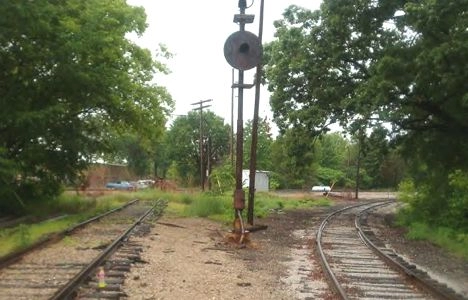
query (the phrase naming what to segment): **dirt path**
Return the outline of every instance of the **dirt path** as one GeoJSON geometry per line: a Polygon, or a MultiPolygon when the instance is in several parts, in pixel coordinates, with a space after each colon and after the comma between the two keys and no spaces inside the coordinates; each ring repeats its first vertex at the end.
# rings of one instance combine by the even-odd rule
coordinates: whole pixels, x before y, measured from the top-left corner
{"type": "Polygon", "coordinates": [[[272,261],[258,268],[257,263],[244,256],[245,252],[253,252],[259,255],[268,249],[263,245],[251,243],[251,249],[239,249],[228,243],[225,237],[227,230],[216,223],[203,219],[174,219],[162,218],[151,236],[142,241],[146,246],[143,257],[148,263],[134,268],[126,281],[125,291],[129,295],[129,299],[291,299],[287,291],[287,286],[281,282],[276,269],[281,261],[272,261]],[[177,224],[177,227],[170,224],[177,224]]]}
{"type": "MultiPolygon", "coordinates": [[[[264,219],[256,221],[256,225],[267,225],[268,229],[250,234],[250,242],[246,248],[241,249],[228,241],[229,228],[205,219],[190,218],[186,219],[162,217],[150,234],[140,240],[144,246],[143,259],[148,263],[135,265],[125,282],[124,289],[130,299],[266,299],[335,299],[330,291],[315,257],[315,237],[316,229],[326,213],[333,208],[314,208],[316,209],[275,213],[264,219]]],[[[380,222],[381,231],[393,237],[387,243],[396,243],[396,248],[409,257],[414,256],[414,249],[417,249],[418,265],[428,267],[436,265],[437,271],[444,270],[449,276],[444,277],[449,285],[460,287],[465,293],[468,280],[468,263],[443,253],[440,249],[413,241],[405,240],[401,231],[389,227],[384,222],[380,222]]],[[[337,201],[337,205],[349,205],[356,202],[337,201]]]]}

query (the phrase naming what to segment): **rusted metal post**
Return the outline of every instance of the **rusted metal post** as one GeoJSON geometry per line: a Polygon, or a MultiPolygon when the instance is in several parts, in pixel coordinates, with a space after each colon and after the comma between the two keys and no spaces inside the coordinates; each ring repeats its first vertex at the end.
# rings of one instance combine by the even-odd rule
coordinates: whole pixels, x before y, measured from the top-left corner
{"type": "Polygon", "coordinates": [[[234,111],[233,113],[234,107],[234,68],[232,68],[232,77],[231,96],[231,123],[230,142],[230,151],[231,167],[234,167],[234,144],[233,146],[234,140],[234,122],[233,124],[234,116],[234,111]]]}
{"type": "Polygon", "coordinates": [[[246,5],[246,0],[239,0],[240,13],[234,15],[234,22],[239,23],[240,29],[229,36],[224,45],[224,54],[226,59],[231,66],[239,70],[238,75],[238,83],[231,86],[238,88],[238,110],[237,129],[236,142],[235,185],[233,206],[235,211],[234,230],[242,233],[239,242],[242,243],[246,232],[243,223],[242,216],[242,212],[245,207],[245,194],[243,188],[242,172],[243,162],[243,140],[244,136],[243,127],[243,93],[245,88],[252,88],[255,84],[244,84],[244,71],[254,68],[260,63],[262,50],[261,43],[255,35],[245,30],[245,23],[252,23],[254,19],[254,15],[245,15],[246,5]]]}
{"type": "MultiPolygon", "coordinates": [[[[201,190],[204,191],[204,181],[203,158],[203,114],[203,110],[204,109],[200,108],[200,113],[199,132],[199,142],[200,162],[200,180],[201,190]]],[[[201,104],[200,102],[200,106],[201,108],[201,104]]]]}
{"type": "MultiPolygon", "coordinates": [[[[255,188],[256,170],[256,166],[258,135],[258,120],[259,108],[260,92],[262,64],[261,59],[256,68],[255,91],[254,116],[253,117],[252,129],[251,154],[249,180],[248,208],[247,213],[247,220],[248,224],[253,225],[254,221],[254,208],[255,188]]],[[[263,29],[263,22],[264,0],[261,0],[260,9],[259,29],[259,33],[258,38],[261,44],[262,39],[263,29]]]]}
{"type": "MultiPolygon", "coordinates": [[[[234,209],[238,212],[234,215],[236,219],[234,223],[239,225],[241,220],[236,220],[241,218],[241,213],[245,206],[245,194],[243,190],[242,183],[242,175],[243,153],[243,94],[244,72],[243,70],[239,69],[238,76],[238,105],[237,128],[236,151],[236,168],[235,172],[236,182],[234,197],[234,209]]],[[[246,5],[246,1],[239,0],[239,5],[240,13],[241,15],[245,14],[246,5]]],[[[242,22],[240,22],[240,31],[245,31],[245,24],[242,22]]]]}

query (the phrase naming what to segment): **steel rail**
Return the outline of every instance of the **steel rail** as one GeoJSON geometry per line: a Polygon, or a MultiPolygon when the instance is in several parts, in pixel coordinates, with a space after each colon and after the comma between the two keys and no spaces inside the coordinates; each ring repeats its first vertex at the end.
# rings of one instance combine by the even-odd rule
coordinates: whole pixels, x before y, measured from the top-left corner
{"type": "Polygon", "coordinates": [[[329,220],[334,216],[342,212],[350,209],[372,204],[379,203],[381,202],[379,201],[375,202],[363,203],[356,205],[348,206],[344,208],[335,211],[327,216],[322,222],[317,233],[316,242],[322,265],[325,269],[328,277],[332,281],[334,289],[338,292],[339,296],[344,300],[349,300],[349,298],[333,272],[325,256],[321,243],[322,233],[329,220]]]}
{"type": "Polygon", "coordinates": [[[157,205],[161,203],[160,200],[149,209],[135,222],[122,234],[111,244],[91,262],[76,275],[65,285],[58,291],[54,295],[50,300],[68,299],[77,287],[80,284],[87,278],[90,273],[94,270],[112,254],[117,248],[124,239],[132,232],[134,228],[142,222],[150,213],[154,211],[157,205]]]}
{"type": "Polygon", "coordinates": [[[432,284],[419,276],[409,269],[397,261],[393,259],[388,255],[379,249],[368,237],[363,231],[361,226],[360,221],[362,214],[368,210],[381,206],[387,205],[391,203],[391,201],[374,206],[365,209],[355,216],[355,226],[361,239],[367,247],[371,248],[375,253],[385,261],[386,261],[388,265],[397,271],[405,274],[409,279],[414,281],[422,288],[426,290],[438,298],[442,299],[457,300],[461,299],[455,295],[449,294],[442,291],[437,288],[432,284]]]}
{"type": "Polygon", "coordinates": [[[134,199],[121,206],[111,210],[105,212],[89,219],[75,225],[65,230],[65,234],[68,234],[79,228],[80,228],[90,223],[100,219],[115,212],[119,211],[139,201],[139,199],[134,199]]]}
{"type": "Polygon", "coordinates": [[[0,259],[0,269],[4,268],[13,263],[19,259],[26,254],[46,244],[62,239],[66,236],[71,233],[77,229],[102,218],[117,211],[119,211],[139,201],[139,199],[134,199],[117,208],[110,210],[89,219],[75,225],[62,231],[55,233],[50,234],[45,236],[29,246],[25,248],[7,255],[0,259]]]}

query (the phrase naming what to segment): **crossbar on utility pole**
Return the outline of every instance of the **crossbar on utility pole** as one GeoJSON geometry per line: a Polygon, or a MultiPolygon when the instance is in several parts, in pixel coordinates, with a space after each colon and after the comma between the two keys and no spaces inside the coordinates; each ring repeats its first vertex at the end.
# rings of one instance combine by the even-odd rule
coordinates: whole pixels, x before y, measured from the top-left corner
{"type": "Polygon", "coordinates": [[[200,105],[192,110],[200,110],[200,125],[199,132],[200,130],[199,137],[199,141],[200,161],[200,182],[202,191],[204,191],[204,178],[203,157],[203,124],[202,119],[203,121],[202,113],[203,115],[203,109],[212,106],[210,105],[203,105],[203,103],[210,102],[213,100],[211,99],[206,99],[208,100],[204,100],[190,104],[193,105],[200,105]]]}

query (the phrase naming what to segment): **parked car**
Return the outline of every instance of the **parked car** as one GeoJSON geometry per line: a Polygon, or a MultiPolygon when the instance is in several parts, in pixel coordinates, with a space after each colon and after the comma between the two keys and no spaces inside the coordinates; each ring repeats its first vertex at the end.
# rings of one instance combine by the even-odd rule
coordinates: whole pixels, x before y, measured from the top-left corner
{"type": "Polygon", "coordinates": [[[106,188],[116,190],[134,190],[135,188],[135,186],[129,182],[127,181],[112,181],[114,182],[109,182],[106,184],[106,188]]]}
{"type": "Polygon", "coordinates": [[[154,180],[149,180],[149,179],[147,180],[138,180],[136,183],[136,187],[139,189],[143,189],[153,187],[153,186],[155,182],[154,180]]]}
{"type": "Polygon", "coordinates": [[[328,186],[313,186],[311,190],[313,191],[311,192],[322,192],[327,193],[331,191],[331,188],[328,186]]]}

